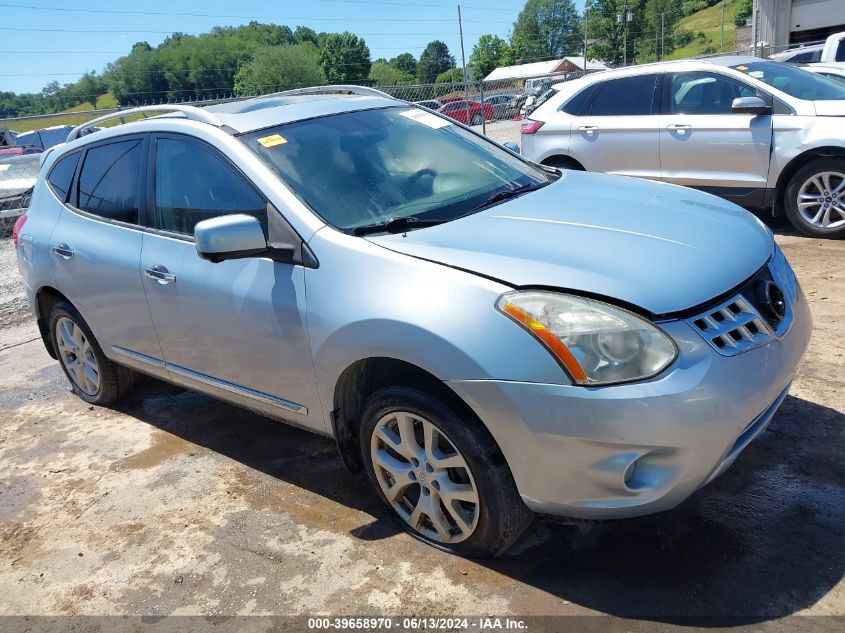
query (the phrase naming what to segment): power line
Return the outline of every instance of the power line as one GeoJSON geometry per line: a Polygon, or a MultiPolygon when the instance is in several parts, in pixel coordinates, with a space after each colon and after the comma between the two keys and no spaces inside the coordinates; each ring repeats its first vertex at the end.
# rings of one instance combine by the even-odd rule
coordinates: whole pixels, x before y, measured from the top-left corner
{"type": "MultiPolygon", "coordinates": [[[[129,10],[78,8],[56,7],[43,7],[6,3],[0,3],[0,7],[75,13],[86,13],[116,15],[133,15],[177,17],[221,18],[251,20],[347,22],[354,18],[344,17],[333,18],[323,17],[317,18],[244,15],[226,14],[213,14],[186,12],[172,12],[129,10]]],[[[370,22],[455,22],[450,18],[374,18],[368,17],[361,19],[370,22]]],[[[510,21],[466,20],[470,22],[476,22],[506,24],[510,24],[510,21]]]]}

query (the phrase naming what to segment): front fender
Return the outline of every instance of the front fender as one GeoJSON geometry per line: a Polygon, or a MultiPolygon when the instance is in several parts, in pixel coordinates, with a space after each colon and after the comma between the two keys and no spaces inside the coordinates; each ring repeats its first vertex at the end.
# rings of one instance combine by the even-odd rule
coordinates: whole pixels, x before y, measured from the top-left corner
{"type": "Polygon", "coordinates": [[[412,364],[442,380],[504,380],[569,384],[569,380],[551,355],[525,331],[495,309],[495,302],[510,286],[466,272],[392,251],[361,238],[350,236],[328,228],[317,232],[309,243],[320,261],[320,268],[306,270],[307,306],[309,338],[320,399],[327,418],[332,406],[335,387],[343,371],[357,361],[375,357],[389,357],[412,364]]]}

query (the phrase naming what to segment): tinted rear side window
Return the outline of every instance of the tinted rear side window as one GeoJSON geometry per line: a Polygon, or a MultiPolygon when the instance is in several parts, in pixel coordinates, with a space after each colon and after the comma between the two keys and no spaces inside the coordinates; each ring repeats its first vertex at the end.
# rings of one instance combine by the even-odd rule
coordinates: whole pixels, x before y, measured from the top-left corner
{"type": "Polygon", "coordinates": [[[55,194],[62,202],[66,202],[68,193],[71,187],[72,180],[80,156],[80,152],[75,152],[64,157],[57,161],[53,167],[47,179],[49,185],[55,194]]]}
{"type": "Polygon", "coordinates": [[[655,80],[657,75],[645,75],[616,79],[607,81],[600,85],[593,99],[590,113],[594,116],[611,116],[648,115],[652,114],[655,80]]]}
{"type": "Polygon", "coordinates": [[[561,108],[562,111],[573,116],[576,116],[580,114],[583,108],[596,86],[589,86],[581,91],[564,104],[561,108]]]}
{"type": "Polygon", "coordinates": [[[138,223],[138,199],[142,150],[142,140],[128,140],[95,147],[88,151],[79,178],[79,208],[106,218],[131,223],[138,223]]]}

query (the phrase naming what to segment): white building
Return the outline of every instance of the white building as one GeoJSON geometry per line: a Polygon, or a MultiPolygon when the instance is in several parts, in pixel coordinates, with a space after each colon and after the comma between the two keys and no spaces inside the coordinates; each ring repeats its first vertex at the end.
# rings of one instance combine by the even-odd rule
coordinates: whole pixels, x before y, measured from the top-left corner
{"type": "MultiPolygon", "coordinates": [[[[499,67],[495,69],[485,77],[483,81],[488,81],[512,79],[523,79],[564,72],[573,72],[583,70],[584,62],[583,57],[575,56],[567,56],[560,59],[511,66],[499,67]]],[[[603,62],[595,60],[587,60],[587,71],[590,72],[609,69],[603,62]]]]}
{"type": "Polygon", "coordinates": [[[752,28],[752,42],[764,47],[767,52],[782,50],[790,44],[820,41],[825,39],[829,34],[845,31],[845,0],[754,0],[754,9],[751,20],[752,28]]]}

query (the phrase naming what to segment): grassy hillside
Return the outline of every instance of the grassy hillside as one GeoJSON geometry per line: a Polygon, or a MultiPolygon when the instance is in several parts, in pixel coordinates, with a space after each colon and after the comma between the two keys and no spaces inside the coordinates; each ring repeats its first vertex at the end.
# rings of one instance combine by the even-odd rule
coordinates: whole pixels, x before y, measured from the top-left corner
{"type": "Polygon", "coordinates": [[[674,28],[676,34],[685,30],[693,36],[693,40],[688,44],[673,50],[671,54],[667,54],[667,59],[677,59],[698,56],[713,53],[730,52],[736,49],[735,43],[736,29],[734,21],[742,0],[725,0],[724,35],[724,49],[722,43],[720,26],[722,7],[721,3],[707,8],[680,19],[674,28]]]}
{"type": "Polygon", "coordinates": [[[62,116],[41,117],[19,121],[9,122],[1,124],[15,131],[20,132],[61,125],[78,125],[92,119],[98,115],[86,114],[78,114],[87,111],[97,109],[108,109],[117,107],[118,103],[111,93],[106,93],[96,98],[96,103],[86,102],[63,111],[62,116]]]}

